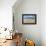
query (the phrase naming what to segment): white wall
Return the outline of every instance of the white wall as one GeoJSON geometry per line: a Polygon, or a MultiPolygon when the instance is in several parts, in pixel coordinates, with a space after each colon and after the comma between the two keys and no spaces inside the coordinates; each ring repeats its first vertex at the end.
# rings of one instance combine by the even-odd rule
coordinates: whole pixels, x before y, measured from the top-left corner
{"type": "Polygon", "coordinates": [[[23,0],[20,4],[19,3],[17,7],[14,7],[17,5],[14,5],[13,10],[15,22],[14,21],[15,27],[15,31],[17,28],[18,31],[23,33],[23,37],[26,38],[30,39],[35,41],[36,46],[41,46],[41,1],[39,0],[23,0]],[[37,24],[35,25],[23,25],[22,22],[22,14],[37,14],[37,24]]]}
{"type": "MultiPolygon", "coordinates": [[[[27,36],[26,34],[27,33],[27,34],[30,34],[28,35],[30,37],[31,36],[31,40],[33,38],[33,40],[35,40],[37,42],[37,44],[39,46],[40,41],[41,41],[41,43],[42,45],[41,46],[46,46],[46,0],[41,0],[41,2],[40,2],[40,0],[38,1],[38,0],[37,1],[35,0],[36,1],[35,3],[37,4],[33,4],[34,2],[33,0],[31,1],[31,0],[30,0],[30,3],[28,3],[28,1],[26,0],[23,2],[22,3],[24,3],[24,4],[21,5],[18,5],[18,7],[16,7],[16,5],[14,5],[14,8],[13,7],[14,15],[15,15],[15,22],[14,23],[15,23],[15,29],[19,30],[20,32],[23,32],[25,38],[25,36],[27,36]],[[39,24],[33,26],[33,25],[22,25],[22,16],[21,15],[22,15],[22,13],[36,13],[37,14],[37,19],[38,19],[37,22],[39,24]],[[33,7],[35,7],[35,9],[33,10],[33,7]],[[27,7],[31,5],[31,7],[27,7]],[[42,3],[40,4],[40,3],[42,3]],[[17,8],[15,9],[15,8],[17,8]],[[41,10],[39,11],[39,10],[41,10]],[[37,34],[39,34],[37,35],[37,34]],[[42,35],[40,36],[40,35],[42,35]],[[33,2],[32,1],[33,1],[33,2]],[[25,3],[24,2],[25,2],[25,3]],[[36,6],[36,7],[35,7],[36,6]],[[41,39],[41,40],[40,40],[41,39]],[[38,41],[39,40],[39,41],[38,41]]],[[[21,3],[20,4],[21,4],[21,3]]]]}
{"type": "Polygon", "coordinates": [[[10,29],[12,28],[12,7],[16,1],[17,0],[0,0],[0,27],[6,27],[10,29]]]}
{"type": "Polygon", "coordinates": [[[42,0],[41,4],[42,2],[41,7],[41,36],[42,40],[41,38],[42,42],[42,46],[46,46],[46,0],[42,0]]]}

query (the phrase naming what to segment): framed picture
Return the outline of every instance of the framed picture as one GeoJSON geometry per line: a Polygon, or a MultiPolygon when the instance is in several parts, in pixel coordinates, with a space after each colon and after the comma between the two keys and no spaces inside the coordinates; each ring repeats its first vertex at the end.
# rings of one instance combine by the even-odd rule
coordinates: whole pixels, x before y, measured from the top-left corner
{"type": "Polygon", "coordinates": [[[36,14],[22,14],[22,24],[36,24],[36,14]]]}

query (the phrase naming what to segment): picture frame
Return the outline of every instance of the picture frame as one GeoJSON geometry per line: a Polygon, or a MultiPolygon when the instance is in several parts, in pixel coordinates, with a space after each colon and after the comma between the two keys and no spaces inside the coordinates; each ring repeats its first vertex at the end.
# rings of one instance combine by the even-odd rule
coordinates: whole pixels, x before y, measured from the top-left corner
{"type": "Polygon", "coordinates": [[[36,16],[38,15],[35,14],[22,14],[22,24],[36,24],[37,22],[36,16]]]}

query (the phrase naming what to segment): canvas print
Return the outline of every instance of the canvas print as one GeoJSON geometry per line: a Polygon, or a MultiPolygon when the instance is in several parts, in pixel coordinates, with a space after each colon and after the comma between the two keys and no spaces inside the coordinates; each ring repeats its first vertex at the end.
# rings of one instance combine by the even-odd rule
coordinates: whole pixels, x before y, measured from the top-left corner
{"type": "Polygon", "coordinates": [[[22,23],[25,24],[36,24],[36,14],[22,14],[22,23]]]}

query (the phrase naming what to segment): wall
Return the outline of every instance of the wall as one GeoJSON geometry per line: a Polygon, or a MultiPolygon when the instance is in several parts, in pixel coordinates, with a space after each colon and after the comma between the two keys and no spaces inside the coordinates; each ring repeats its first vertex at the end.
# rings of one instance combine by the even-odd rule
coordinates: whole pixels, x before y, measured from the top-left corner
{"type": "MultiPolygon", "coordinates": [[[[0,0],[0,27],[5,27],[11,30],[12,28],[12,22],[13,24],[12,18],[12,14],[13,16],[12,11],[12,7],[16,1],[17,0],[0,0]]],[[[10,35],[9,31],[5,32],[4,30],[3,32],[4,33],[0,34],[1,37],[0,38],[5,38],[5,34],[7,36],[9,35],[10,36],[10,35]]],[[[0,32],[2,32],[1,29],[0,28],[0,32]]],[[[9,37],[6,37],[8,38],[9,38],[9,37]]]]}
{"type": "Polygon", "coordinates": [[[15,0],[0,0],[0,27],[6,27],[10,29],[12,29],[12,8],[13,4],[17,1],[15,0]]]}
{"type": "Polygon", "coordinates": [[[46,0],[42,0],[41,4],[42,2],[41,7],[41,36],[42,40],[41,38],[42,42],[42,46],[46,46],[46,0]]]}
{"type": "MultiPolygon", "coordinates": [[[[23,33],[23,36],[25,40],[27,38],[27,39],[30,39],[35,41],[36,46],[41,46],[41,1],[40,0],[35,0],[35,1],[34,0],[24,0],[20,3],[17,6],[15,5],[13,6],[13,14],[14,14],[14,19],[15,21],[14,20],[15,30],[18,30],[18,32],[22,32],[23,33]],[[22,14],[37,14],[37,24],[36,25],[24,25],[22,24],[22,14]],[[16,6],[16,7],[15,7],[16,6]]],[[[19,2],[19,1],[18,1],[19,2]]]]}

